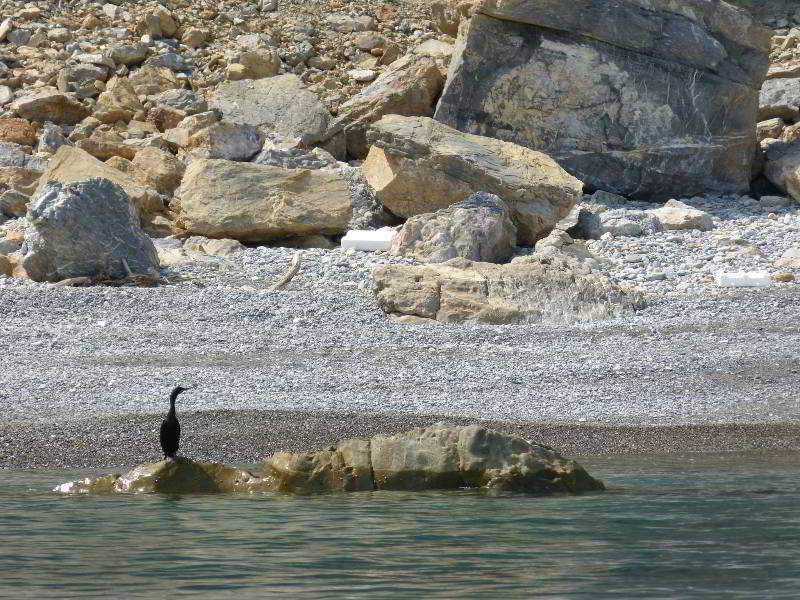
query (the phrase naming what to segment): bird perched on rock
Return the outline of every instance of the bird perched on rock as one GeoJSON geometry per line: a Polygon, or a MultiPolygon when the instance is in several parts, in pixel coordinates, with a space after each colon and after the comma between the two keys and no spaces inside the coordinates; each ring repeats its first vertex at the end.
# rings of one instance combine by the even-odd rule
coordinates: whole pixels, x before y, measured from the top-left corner
{"type": "Polygon", "coordinates": [[[170,394],[170,409],[160,428],[160,444],[165,458],[174,458],[175,454],[179,450],[180,430],[180,425],[176,415],[175,402],[178,395],[189,388],[177,385],[170,394]]]}

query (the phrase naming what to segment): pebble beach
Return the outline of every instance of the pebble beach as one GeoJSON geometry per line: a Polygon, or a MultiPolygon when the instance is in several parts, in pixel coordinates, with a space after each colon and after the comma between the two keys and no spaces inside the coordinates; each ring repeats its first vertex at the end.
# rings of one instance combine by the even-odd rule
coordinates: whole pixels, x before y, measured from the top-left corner
{"type": "Polygon", "coordinates": [[[792,206],[772,207],[769,214],[755,202],[732,205],[709,198],[700,206],[715,217],[713,231],[662,232],[637,238],[608,236],[588,244],[612,279],[637,285],[646,293],[647,307],[624,319],[566,326],[542,325],[408,324],[395,321],[378,310],[371,287],[371,269],[387,262],[413,264],[413,259],[347,250],[304,249],[301,270],[284,291],[267,290],[285,272],[295,249],[263,246],[162,271],[171,284],[153,288],[106,287],[68,288],[0,278],[0,304],[3,308],[0,397],[5,412],[0,428],[0,467],[122,465],[158,458],[157,432],[170,388],[179,383],[196,386],[180,402],[186,455],[226,461],[253,461],[276,449],[313,450],[342,438],[403,429],[441,420],[487,423],[532,436],[575,454],[800,447],[800,401],[796,393],[800,368],[800,291],[795,283],[777,283],[762,289],[720,288],[713,280],[714,271],[778,271],[772,264],[800,240],[800,212],[792,206]],[[758,252],[731,253],[717,243],[721,235],[741,239],[758,252]],[[651,280],[647,275],[657,268],[665,279],[651,280]],[[648,257],[657,252],[662,262],[654,265],[648,257]]]}

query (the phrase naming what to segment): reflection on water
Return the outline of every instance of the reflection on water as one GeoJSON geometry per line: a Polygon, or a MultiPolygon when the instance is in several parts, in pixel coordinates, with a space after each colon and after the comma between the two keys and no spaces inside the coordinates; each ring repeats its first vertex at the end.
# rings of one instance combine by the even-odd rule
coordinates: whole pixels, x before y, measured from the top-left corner
{"type": "Polygon", "coordinates": [[[0,471],[0,598],[265,598],[583,598],[588,599],[767,598],[800,598],[800,516],[798,512],[800,457],[774,454],[752,455],[584,458],[587,468],[610,485],[607,493],[577,497],[545,498],[464,491],[448,493],[361,493],[320,497],[260,496],[144,496],[64,497],[46,491],[79,474],[63,471],[0,471]]]}

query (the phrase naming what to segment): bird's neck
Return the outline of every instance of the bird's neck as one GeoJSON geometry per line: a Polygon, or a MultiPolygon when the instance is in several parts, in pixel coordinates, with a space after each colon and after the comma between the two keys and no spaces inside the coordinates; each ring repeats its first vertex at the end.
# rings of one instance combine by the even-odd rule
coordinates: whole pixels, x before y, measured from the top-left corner
{"type": "Polygon", "coordinates": [[[168,415],[170,417],[175,417],[176,412],[175,407],[175,402],[176,398],[174,397],[170,397],[170,409],[168,415]]]}

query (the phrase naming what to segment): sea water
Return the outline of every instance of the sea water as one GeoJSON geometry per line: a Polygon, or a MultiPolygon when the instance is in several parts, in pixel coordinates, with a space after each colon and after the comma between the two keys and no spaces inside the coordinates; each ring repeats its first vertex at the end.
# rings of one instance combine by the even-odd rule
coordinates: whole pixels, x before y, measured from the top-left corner
{"type": "Polygon", "coordinates": [[[87,474],[83,472],[0,470],[0,598],[237,598],[412,598],[685,599],[800,599],[800,455],[771,453],[585,458],[580,462],[608,484],[608,492],[580,496],[542,497],[473,491],[414,493],[376,492],[300,497],[282,495],[194,496],[143,495],[65,496],[49,492],[55,484],[87,474]]]}

